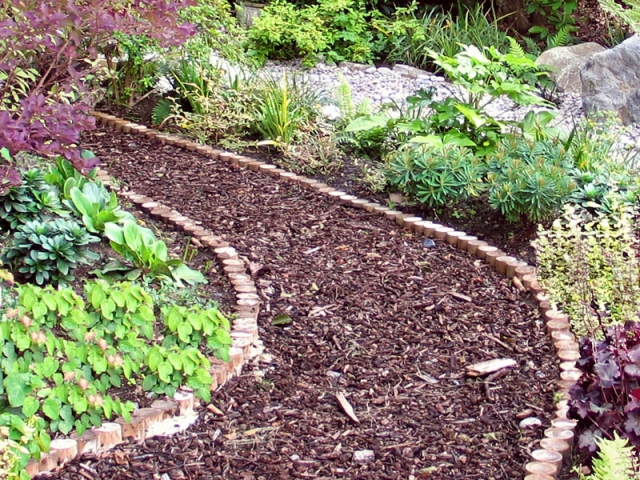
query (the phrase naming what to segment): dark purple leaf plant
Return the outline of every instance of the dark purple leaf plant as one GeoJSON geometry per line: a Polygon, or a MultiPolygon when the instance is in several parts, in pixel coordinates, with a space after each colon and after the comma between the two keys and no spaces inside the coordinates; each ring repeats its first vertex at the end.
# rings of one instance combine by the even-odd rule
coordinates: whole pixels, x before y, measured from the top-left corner
{"type": "Polygon", "coordinates": [[[179,20],[179,10],[193,4],[192,0],[8,0],[0,2],[0,148],[5,152],[0,159],[0,190],[16,183],[16,175],[10,159],[18,152],[28,152],[46,156],[60,155],[69,160],[83,173],[95,166],[96,159],[83,159],[77,146],[81,131],[94,128],[94,120],[88,114],[95,102],[100,83],[105,76],[104,55],[115,32],[133,35],[146,35],[165,47],[181,44],[194,33],[194,27],[179,20]]]}
{"type": "Polygon", "coordinates": [[[629,444],[636,447],[640,446],[640,322],[630,321],[623,324],[616,325],[606,328],[603,340],[597,340],[592,337],[583,337],[580,343],[580,358],[576,365],[582,372],[581,379],[570,389],[569,416],[578,420],[578,447],[586,457],[592,456],[597,450],[596,438],[614,438],[614,433],[629,440],[629,444]]]}

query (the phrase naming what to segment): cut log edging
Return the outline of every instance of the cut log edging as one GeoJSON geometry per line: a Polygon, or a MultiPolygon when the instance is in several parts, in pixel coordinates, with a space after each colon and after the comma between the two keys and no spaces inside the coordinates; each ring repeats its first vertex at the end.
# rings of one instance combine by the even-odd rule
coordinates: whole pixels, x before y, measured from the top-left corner
{"type": "MultiPolygon", "coordinates": [[[[208,248],[215,254],[233,288],[236,298],[230,334],[232,341],[229,353],[230,361],[224,362],[215,358],[210,358],[211,366],[210,372],[213,382],[210,387],[212,391],[221,387],[235,375],[239,374],[243,365],[261,349],[257,320],[260,309],[260,301],[255,284],[243,260],[239,258],[237,251],[222,238],[179,212],[149,198],[131,191],[122,192],[105,169],[99,169],[97,175],[104,185],[160,221],[194,238],[199,244],[208,248]]],[[[152,428],[163,422],[176,422],[181,417],[193,416],[199,401],[188,387],[181,387],[172,398],[164,398],[154,401],[150,408],[140,408],[133,411],[130,423],[120,416],[112,422],[104,422],[101,427],[88,429],[80,437],[73,432],[69,437],[52,440],[50,452],[42,455],[39,461],[31,460],[25,470],[31,477],[52,471],[83,453],[108,451],[128,438],[140,441],[158,434],[152,428]]],[[[144,132],[145,128],[132,125],[126,131],[144,132]]]]}
{"type": "Polygon", "coordinates": [[[581,373],[575,365],[579,357],[579,343],[571,331],[568,315],[552,308],[549,300],[537,280],[536,268],[471,235],[385,206],[341,191],[308,177],[294,174],[271,164],[204,145],[175,135],[167,134],[100,112],[91,112],[100,124],[112,127],[119,131],[142,134],[159,142],[187,149],[208,157],[272,176],[277,180],[298,185],[303,188],[315,190],[342,204],[384,216],[393,221],[400,227],[424,236],[444,241],[485,261],[498,273],[509,278],[518,290],[532,292],[537,302],[539,311],[545,322],[546,329],[552,340],[560,366],[560,377],[556,382],[559,399],[550,428],[546,429],[539,448],[531,452],[531,461],[524,466],[525,480],[556,480],[564,465],[570,458],[576,421],[568,419],[569,390],[579,378],[581,373]]]}

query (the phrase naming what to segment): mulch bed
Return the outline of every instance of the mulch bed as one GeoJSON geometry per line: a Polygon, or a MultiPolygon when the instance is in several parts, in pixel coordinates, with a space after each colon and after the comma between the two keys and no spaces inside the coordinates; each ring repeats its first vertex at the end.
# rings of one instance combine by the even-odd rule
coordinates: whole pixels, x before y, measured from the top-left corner
{"type": "Polygon", "coordinates": [[[223,416],[203,409],[198,422],[183,434],[121,445],[115,451],[98,456],[86,455],[45,478],[90,479],[278,479],[301,478],[397,479],[520,479],[530,451],[536,448],[543,429],[523,431],[517,427],[521,416],[538,416],[548,427],[557,372],[552,348],[531,298],[520,293],[484,264],[444,243],[426,249],[420,238],[371,213],[337,205],[324,196],[170,146],[164,146],[142,137],[99,130],[84,135],[84,146],[98,154],[123,186],[157,199],[224,236],[250,264],[263,304],[260,318],[261,336],[269,353],[211,397],[223,416]],[[517,360],[517,367],[491,379],[467,377],[464,366],[480,361],[508,357],[517,360]],[[343,413],[335,394],[342,393],[354,409],[358,423],[343,413]],[[354,451],[373,449],[376,458],[367,464],[354,461],[354,451]],[[288,325],[272,326],[273,317],[286,314],[293,320],[288,325]]]}

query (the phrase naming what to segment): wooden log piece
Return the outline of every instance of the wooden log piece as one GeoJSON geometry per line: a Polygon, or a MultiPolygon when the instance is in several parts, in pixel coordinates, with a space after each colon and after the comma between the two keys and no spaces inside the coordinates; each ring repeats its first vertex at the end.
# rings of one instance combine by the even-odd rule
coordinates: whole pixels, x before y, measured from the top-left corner
{"type": "Polygon", "coordinates": [[[179,390],[177,390],[173,398],[178,404],[178,407],[181,414],[187,412],[193,411],[195,404],[195,395],[191,392],[186,392],[179,390]]]}
{"type": "Polygon", "coordinates": [[[70,438],[74,439],[77,443],[78,454],[87,453],[93,453],[97,452],[99,448],[98,437],[92,429],[88,429],[79,437],[75,431],[71,433],[70,438]]]}
{"type": "Polygon", "coordinates": [[[55,455],[58,460],[58,464],[63,464],[75,458],[78,454],[78,442],[71,438],[61,438],[52,440],[50,444],[50,454],[55,455]]]}
{"type": "Polygon", "coordinates": [[[445,240],[446,237],[449,232],[453,232],[455,230],[454,229],[450,227],[440,226],[434,229],[434,235],[435,239],[441,240],[445,240]]]}
{"type": "Polygon", "coordinates": [[[485,255],[484,260],[488,264],[495,269],[497,264],[497,260],[498,258],[507,256],[506,253],[501,250],[496,248],[496,250],[485,251],[485,255]]]}
{"type": "Polygon", "coordinates": [[[567,458],[570,452],[570,446],[567,441],[553,438],[545,438],[540,441],[541,447],[547,450],[556,452],[563,456],[563,458],[567,458]]]}
{"type": "Polygon", "coordinates": [[[484,246],[488,246],[488,242],[481,240],[470,240],[467,245],[467,252],[478,257],[478,250],[479,248],[484,246]]]}
{"type": "Polygon", "coordinates": [[[146,436],[146,426],[143,418],[137,418],[132,416],[130,422],[127,422],[124,418],[120,417],[116,418],[115,423],[121,424],[123,440],[124,439],[143,440],[146,436]]]}
{"type": "Polygon", "coordinates": [[[555,466],[558,472],[560,471],[563,461],[563,456],[559,453],[554,451],[543,449],[538,449],[531,452],[531,456],[534,461],[538,461],[551,464],[555,466]]]}
{"type": "Polygon", "coordinates": [[[468,251],[468,245],[470,241],[474,241],[477,240],[477,237],[472,235],[465,235],[460,237],[459,236],[457,246],[462,250],[468,251]]]}
{"type": "Polygon", "coordinates": [[[453,230],[455,231],[448,232],[445,237],[445,241],[449,244],[456,246],[458,246],[459,240],[462,237],[466,236],[466,233],[461,231],[457,231],[453,230]]]}
{"type": "Polygon", "coordinates": [[[123,441],[122,434],[122,428],[120,424],[113,422],[104,422],[101,426],[93,429],[96,436],[97,443],[99,449],[104,449],[120,443],[123,441]]]}
{"type": "Polygon", "coordinates": [[[505,276],[507,275],[508,264],[512,262],[517,262],[517,258],[507,255],[495,257],[494,263],[494,267],[499,274],[505,276]]]}
{"type": "Polygon", "coordinates": [[[554,479],[558,472],[558,467],[553,464],[545,462],[533,461],[535,462],[530,462],[525,465],[525,471],[529,474],[540,474],[552,476],[554,479]]]}

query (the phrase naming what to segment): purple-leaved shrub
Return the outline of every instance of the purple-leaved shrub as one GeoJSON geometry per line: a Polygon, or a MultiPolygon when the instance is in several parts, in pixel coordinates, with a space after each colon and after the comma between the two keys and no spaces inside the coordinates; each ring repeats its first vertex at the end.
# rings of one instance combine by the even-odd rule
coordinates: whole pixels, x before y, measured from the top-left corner
{"type": "Polygon", "coordinates": [[[145,35],[158,41],[159,45],[165,47],[181,44],[195,32],[194,26],[181,21],[178,14],[181,9],[193,4],[192,0],[7,0],[0,3],[0,148],[6,147],[9,154],[0,159],[0,191],[14,183],[15,176],[6,158],[22,151],[43,155],[61,155],[68,159],[81,171],[86,171],[95,165],[95,160],[83,159],[76,147],[81,131],[94,128],[94,120],[87,114],[97,98],[91,91],[101,82],[105,63],[100,61],[100,54],[108,54],[108,47],[115,31],[133,35],[145,35]]]}

